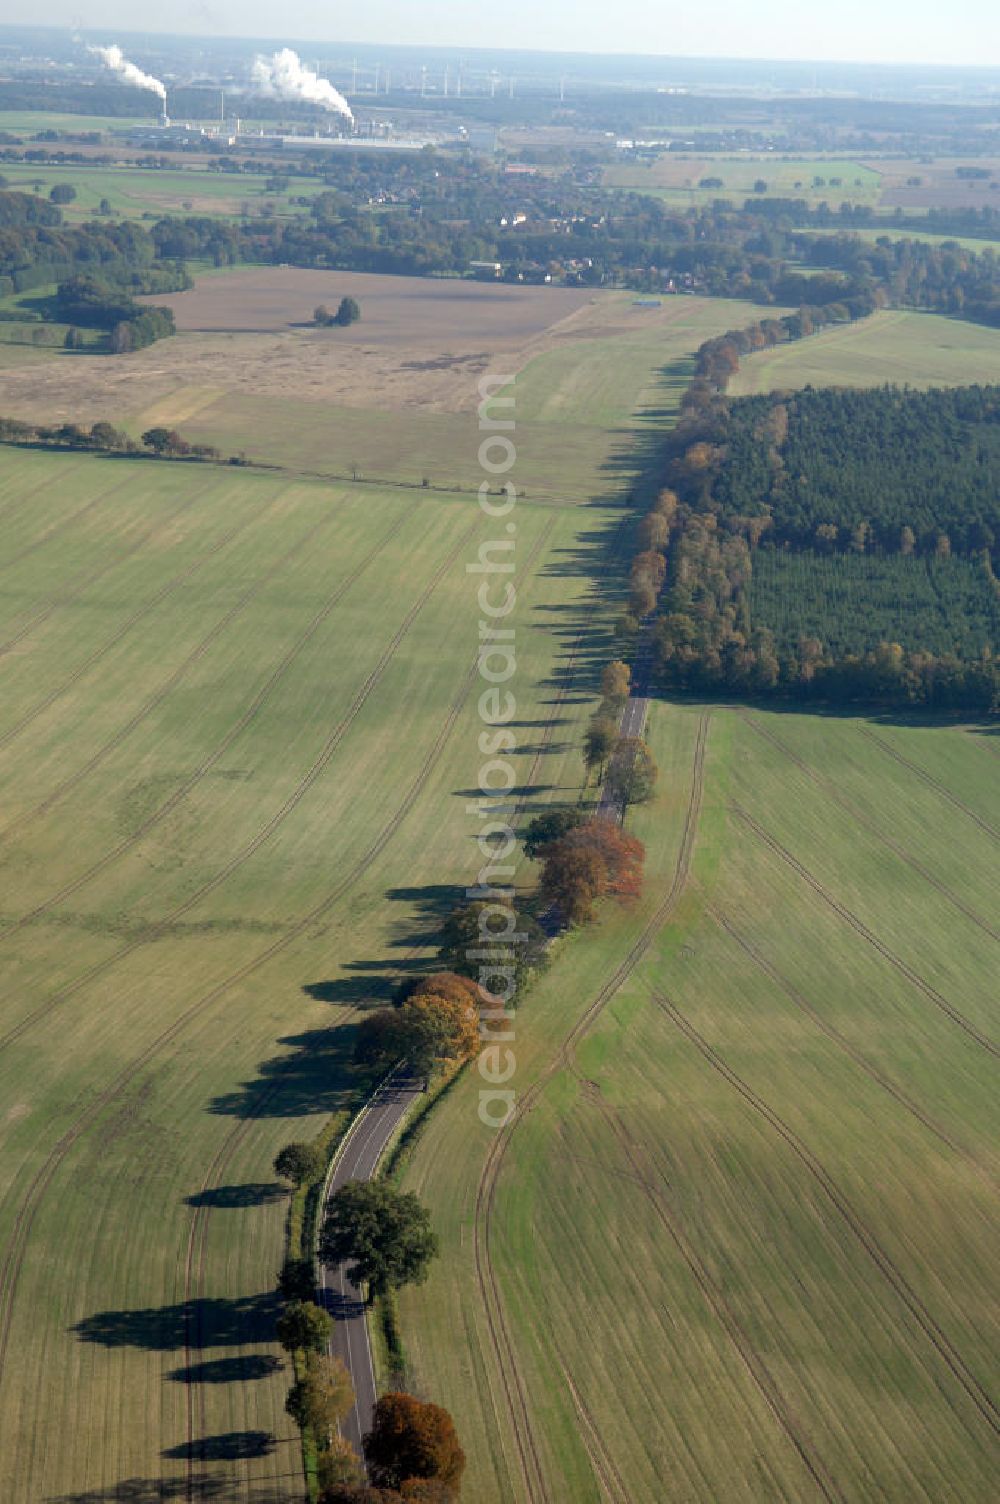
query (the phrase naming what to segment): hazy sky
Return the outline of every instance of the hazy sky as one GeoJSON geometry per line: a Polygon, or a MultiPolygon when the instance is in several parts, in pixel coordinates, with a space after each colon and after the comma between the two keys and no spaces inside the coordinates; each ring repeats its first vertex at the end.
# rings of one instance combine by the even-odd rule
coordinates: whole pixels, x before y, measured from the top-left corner
{"type": "Polygon", "coordinates": [[[350,42],[386,42],[477,47],[714,56],[1000,65],[1000,4],[992,0],[774,0],[542,0],[328,0],[182,0],[167,12],[139,10],[128,0],[4,0],[4,21],[100,28],[168,31],[350,42]]]}

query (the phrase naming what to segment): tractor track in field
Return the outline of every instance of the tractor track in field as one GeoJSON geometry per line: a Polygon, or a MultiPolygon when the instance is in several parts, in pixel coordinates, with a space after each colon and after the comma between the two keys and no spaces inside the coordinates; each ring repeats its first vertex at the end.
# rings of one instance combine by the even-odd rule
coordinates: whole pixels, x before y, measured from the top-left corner
{"type": "MultiPolygon", "coordinates": [[[[854,1209],[833,1178],[801,1138],[727,1063],[664,993],[654,990],[651,994],[652,1000],[717,1073],[774,1129],[808,1171],[901,1303],[907,1310],[981,1416],[995,1433],[1000,1435],[1000,1420],[996,1405],[968,1367],[961,1355],[904,1276],[898,1265],[854,1209]]],[[[931,1373],[931,1378],[948,1401],[947,1393],[931,1373]]]]}
{"type": "MultiPolygon", "coordinates": [[[[0,1052],[108,968],[159,937],[238,869],[258,850],[301,800],[324,769],[386,667],[396,648],[460,547],[460,543],[432,579],[430,586],[417,600],[400,629],[356,695],[352,705],[295,789],[260,831],[215,874],[153,926],[150,931],[99,962],[39,1006],[0,1038],[0,1052]]],[[[344,579],[265,682],[240,720],[179,790],[136,831],[80,877],[0,935],[0,942],[71,894],[134,845],[187,794],[251,721],[270,692],[345,592],[380,553],[388,540],[388,534],[372,548],[348,578],[344,579]]],[[[295,545],[295,550],[305,545],[315,533],[315,527],[295,545]]],[[[262,588],[262,580],[253,589],[262,588]]]]}
{"type": "Polygon", "coordinates": [[[765,1360],[757,1350],[725,1294],[685,1234],[666,1198],[644,1172],[641,1147],[632,1139],[619,1115],[597,1091],[594,1095],[596,1105],[621,1146],[631,1168],[642,1184],[653,1211],[683,1259],[710,1309],[735,1350],[751,1380],[785,1437],[798,1456],[827,1504],[849,1504],[798,1417],[781,1391],[765,1360]]]}
{"type": "MultiPolygon", "coordinates": [[[[0,561],[0,572],[5,571],[32,554],[68,529],[102,502],[129,487],[130,482],[126,481],[108,491],[96,495],[65,517],[53,522],[40,536],[0,561]]],[[[47,485],[38,489],[48,489],[47,485]]]]}
{"type": "Polygon", "coordinates": [[[587,1452],[600,1489],[610,1504],[631,1504],[630,1494],[620,1471],[604,1445],[597,1422],[584,1400],[557,1345],[553,1343],[563,1378],[576,1409],[581,1428],[581,1439],[587,1452]]]}
{"type": "Polygon", "coordinates": [[[513,1114],[497,1133],[485,1161],[476,1196],[474,1222],[474,1259],[489,1336],[509,1413],[512,1429],[520,1459],[522,1475],[530,1504],[538,1504],[549,1499],[532,1428],[524,1381],[517,1362],[489,1246],[499,1172],[514,1131],[555,1074],[571,1061],[575,1046],[639,963],[671,913],[686,884],[693,855],[704,785],[704,760],[710,717],[706,713],[699,717],[690,794],[679,855],[670,889],[621,963],[577,1021],[550,1062],[518,1102],[513,1114]]]}
{"type": "MultiPolygon", "coordinates": [[[[51,489],[52,477],[50,476],[26,492],[20,492],[11,498],[0,510],[0,523],[9,520],[12,513],[16,519],[22,511],[27,511],[27,504],[40,493],[51,489]]],[[[63,474],[63,478],[78,471],[81,467],[81,461],[67,467],[63,474]]],[[[67,518],[54,525],[58,528],[70,520],[67,518]]]]}
{"type": "Polygon", "coordinates": [[[737,816],[775,856],[788,866],[840,917],[934,1005],[981,1047],[993,1056],[1000,1056],[1000,1048],[984,1035],[941,994],[906,962],[898,956],[849,909],[844,905],[787,850],[739,805],[733,803],[730,808],[737,816]]]}
{"type": "Polygon", "coordinates": [[[0,749],[4,748],[41,714],[65,694],[143,619],[223,550],[237,536],[255,523],[281,498],[272,498],[248,521],[243,519],[221,536],[186,568],[174,576],[116,629],[114,633],[89,655],[66,680],[22,716],[20,720],[0,735],[0,749]]]}
{"type": "MultiPolygon", "coordinates": [[[[359,862],[336,892],[336,902],[361,878],[397,831],[431,777],[478,676],[479,660],[478,652],[453,701],[448,714],[426,759],[400,807],[369,852],[359,862]]],[[[260,1092],[247,1115],[224,1140],[200,1188],[202,1192],[212,1189],[221,1179],[246,1136],[283,1089],[281,1083],[271,1083],[260,1092]]],[[[199,1202],[190,1228],[185,1265],[185,1303],[205,1286],[209,1208],[199,1202]]],[[[194,1399],[189,1385],[187,1416],[189,1452],[187,1493],[189,1501],[197,1498],[194,1468],[194,1399]]],[[[558,519],[553,518],[540,533],[523,567],[530,570],[550,538],[558,519]]],[[[187,1329],[185,1337],[186,1364],[190,1365],[194,1350],[200,1346],[200,1332],[187,1329]]],[[[342,1015],[341,1026],[349,1022],[359,1010],[352,1007],[342,1015]]],[[[205,1400],[203,1392],[200,1419],[203,1432],[207,1424],[205,1400]]],[[[550,730],[558,712],[558,704],[550,717],[550,730]]]]}
{"type": "Polygon", "coordinates": [[[1000,832],[975,811],[965,804],[945,785],[919,765],[903,755],[882,738],[867,728],[859,727],[860,734],[876,745],[891,759],[911,772],[947,802],[966,816],[979,828],[995,841],[1000,841],[1000,832]]]}
{"type": "MultiPolygon", "coordinates": [[[[0,643],[0,659],[7,654],[57,611],[75,600],[92,585],[132,557],[159,533],[163,531],[194,506],[211,486],[207,486],[194,494],[167,515],[143,530],[121,551],[94,568],[87,569],[73,577],[65,589],[53,597],[32,616],[10,637],[0,643]]],[[[129,487],[130,482],[126,481],[101,496],[102,501],[129,487]]]]}
{"type": "MultiPolygon", "coordinates": [[[[456,702],[410,791],[375,842],[331,892],[281,936],[194,1002],[103,1088],[57,1142],[33,1178],[17,1212],[0,1271],[0,1383],[5,1370],[17,1286],[33,1223],[50,1182],[72,1148],[110,1103],[120,1097],[134,1080],[190,1023],[234,987],[253,974],[326,915],[349,885],[374,861],[412,807],[458,715],[460,705],[456,702]]],[[[411,624],[478,526],[478,518],[463,534],[428,583],[380,659],[380,666],[371,672],[336,734],[338,740],[355,718],[411,624]]],[[[284,803],[283,815],[296,805],[318,775],[315,762],[293,795],[284,803]]],[[[241,854],[241,861],[258,848],[266,836],[262,831],[241,854]]],[[[471,686],[478,669],[478,657],[465,681],[471,686]]],[[[278,823],[274,818],[265,829],[268,836],[278,823]]],[[[237,862],[233,861],[226,867],[227,876],[237,862]]],[[[215,887],[221,879],[218,875],[210,885],[215,887]]]]}
{"type": "Polygon", "coordinates": [[[749,712],[741,711],[741,718],[755,733],[770,743],[785,756],[872,836],[898,857],[959,911],[994,941],[1000,941],[1000,933],[985,919],[969,907],[902,845],[886,834],[840,790],[836,782],[815,770],[773,732],[764,726],[749,712]]]}
{"type": "Polygon", "coordinates": [[[981,1166],[971,1151],[956,1141],[898,1086],[875,1066],[843,1035],[818,1012],[808,1001],[748,939],[738,931],[728,917],[709,903],[706,907],[707,913],[744,953],[807,1017],[873,1081],[909,1113],[936,1138],[952,1151],[981,1171],[981,1166]]]}
{"type": "MultiPolygon", "coordinates": [[[[46,812],[80,785],[87,776],[121,746],[131,733],[151,715],[205,656],[215,641],[292,559],[323,529],[333,521],[335,513],[331,512],[316,523],[258,577],[194,647],[161,685],[133,714],[87,761],[32,808],[21,813],[0,830],[0,843],[46,812]]],[[[98,864],[43,904],[0,933],[0,942],[73,892],[104,866],[98,864]]],[[[145,834],[194,784],[189,781],[139,827],[139,834],[145,834]]],[[[135,831],[101,861],[105,864],[133,844],[137,838],[135,831]]],[[[328,601],[310,624],[309,635],[316,630],[335,601],[328,601]]],[[[210,754],[211,761],[195,770],[192,780],[197,781],[221,752],[210,754]]],[[[232,737],[227,732],[226,746],[232,737]]]]}

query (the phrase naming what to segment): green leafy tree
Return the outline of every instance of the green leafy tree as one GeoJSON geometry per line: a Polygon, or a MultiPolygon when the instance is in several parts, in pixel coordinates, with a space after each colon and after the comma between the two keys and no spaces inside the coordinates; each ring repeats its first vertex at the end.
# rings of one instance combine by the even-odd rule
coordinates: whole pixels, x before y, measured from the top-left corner
{"type": "Polygon", "coordinates": [[[329,1201],[320,1242],[320,1254],[325,1263],[332,1264],[349,1261],[348,1276],[354,1283],[367,1283],[370,1301],[393,1287],[424,1281],[430,1261],[438,1252],[438,1240],[432,1228],[428,1212],[413,1193],[403,1193],[384,1182],[350,1181],[336,1191],[329,1201]]]}
{"type": "Polygon", "coordinates": [[[618,741],[618,728],[615,722],[605,717],[600,717],[591,722],[584,740],[584,761],[589,775],[596,769],[598,773],[598,781],[603,782],[607,765],[618,741]]]}
{"type": "Polygon", "coordinates": [[[544,931],[530,913],[503,900],[488,901],[476,900],[459,906],[450,913],[442,926],[440,956],[444,966],[460,974],[479,979],[481,960],[473,958],[475,952],[486,948],[499,953],[506,952],[515,977],[515,990],[520,990],[532,974],[544,969],[548,960],[548,940],[544,931]]]}
{"type": "Polygon", "coordinates": [[[316,1286],[315,1271],[311,1260],[302,1258],[286,1259],[278,1276],[278,1288],[285,1301],[311,1301],[315,1293],[316,1286]]]}
{"type": "Polygon", "coordinates": [[[277,1339],[287,1351],[303,1350],[320,1353],[328,1347],[332,1331],[332,1321],[328,1313],[311,1301],[295,1300],[289,1303],[276,1322],[277,1339]]]}
{"type": "Polygon", "coordinates": [[[281,1149],[273,1161],[273,1167],[276,1174],[298,1186],[314,1181],[322,1173],[325,1163],[321,1150],[309,1143],[293,1142],[281,1149]]]}
{"type": "Polygon", "coordinates": [[[119,451],[128,447],[128,436],[106,421],[98,421],[92,425],[90,432],[90,440],[98,448],[108,451],[119,451]]]}
{"type": "Polygon", "coordinates": [[[69,184],[55,184],[49,192],[49,199],[54,204],[61,205],[73,202],[77,196],[75,188],[69,184]]]}
{"type": "Polygon", "coordinates": [[[580,809],[572,807],[562,807],[549,810],[534,817],[528,825],[523,842],[525,854],[532,860],[538,859],[545,847],[553,842],[558,840],[572,829],[583,823],[584,815],[580,809]]]}
{"type": "Polygon", "coordinates": [[[338,325],[346,327],[360,320],[361,316],[361,309],[359,304],[353,297],[345,296],[340,301],[335,318],[338,325]]]}
{"type": "Polygon", "coordinates": [[[621,737],[618,742],[609,767],[607,777],[607,788],[612,798],[625,810],[632,804],[647,802],[652,798],[658,777],[658,768],[652,753],[645,741],[637,737],[621,737]]]}
{"type": "Polygon", "coordinates": [[[342,1361],[325,1353],[310,1352],[307,1358],[304,1374],[293,1386],[286,1399],[286,1411],[301,1428],[308,1426],[313,1432],[318,1445],[324,1449],[329,1447],[336,1436],[339,1422],[354,1407],[355,1395],[349,1372],[342,1361]]]}

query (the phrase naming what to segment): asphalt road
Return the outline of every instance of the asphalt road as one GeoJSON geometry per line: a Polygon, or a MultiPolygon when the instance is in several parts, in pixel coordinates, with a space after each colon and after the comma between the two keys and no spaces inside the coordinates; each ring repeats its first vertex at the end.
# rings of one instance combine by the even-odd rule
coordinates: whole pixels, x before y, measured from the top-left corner
{"type": "MultiPolygon", "coordinates": [[[[355,1406],[341,1423],[341,1433],[362,1457],[362,1438],[371,1427],[373,1409],[377,1397],[372,1355],[362,1294],[347,1278],[343,1264],[320,1267],[320,1301],[335,1320],[330,1352],[341,1358],[350,1372],[356,1396],[355,1406]]],[[[347,1181],[372,1179],[392,1133],[414,1100],[421,1095],[423,1083],[401,1069],[384,1083],[357,1117],[341,1147],[326,1189],[326,1200],[347,1181]]]]}

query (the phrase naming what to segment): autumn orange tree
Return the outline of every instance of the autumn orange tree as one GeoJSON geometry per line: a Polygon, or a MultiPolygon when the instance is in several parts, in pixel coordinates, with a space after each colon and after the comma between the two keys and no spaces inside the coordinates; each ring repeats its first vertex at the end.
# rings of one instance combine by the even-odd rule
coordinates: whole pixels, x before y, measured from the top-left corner
{"type": "Polygon", "coordinates": [[[419,1400],[408,1394],[396,1392],[383,1395],[374,1408],[372,1429],[364,1438],[365,1457],[373,1483],[377,1486],[398,1489],[404,1498],[420,1498],[422,1493],[408,1485],[428,1482],[450,1491],[439,1495],[444,1498],[457,1498],[466,1461],[452,1418],[442,1406],[419,1400]]]}
{"type": "Polygon", "coordinates": [[[641,889],[644,848],[639,839],[627,835],[609,820],[596,819],[570,832],[546,851],[540,887],[543,897],[556,905],[567,922],[579,924],[592,920],[594,902],[604,895],[614,895],[624,899],[637,896],[641,889]]]}
{"type": "Polygon", "coordinates": [[[418,1073],[429,1076],[440,1061],[468,1059],[478,1050],[480,990],[474,982],[453,972],[439,972],[421,979],[408,993],[399,1007],[379,1010],[367,1016],[359,1026],[355,1046],[355,1064],[369,1069],[382,1070],[405,1058],[418,1073]]]}

